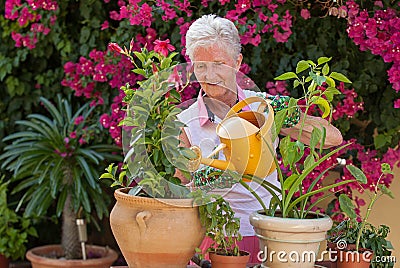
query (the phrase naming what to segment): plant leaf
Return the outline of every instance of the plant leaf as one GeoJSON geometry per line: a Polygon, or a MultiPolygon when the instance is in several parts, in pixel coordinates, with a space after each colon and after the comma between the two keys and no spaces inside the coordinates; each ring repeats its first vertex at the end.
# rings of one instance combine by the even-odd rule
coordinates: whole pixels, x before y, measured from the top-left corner
{"type": "Polygon", "coordinates": [[[317,96],[313,96],[311,99],[312,103],[317,104],[319,108],[320,108],[323,113],[322,118],[326,118],[330,113],[330,106],[328,101],[321,97],[317,96]]]}
{"type": "Polygon", "coordinates": [[[329,57],[320,57],[320,59],[319,57],[317,61],[319,66],[320,65],[321,65],[325,63],[330,61],[332,58],[332,57],[327,58],[329,57]]]}
{"type": "Polygon", "coordinates": [[[333,71],[330,75],[330,77],[339,81],[347,83],[352,83],[346,76],[340,73],[334,72],[333,71]]]}
{"type": "Polygon", "coordinates": [[[339,197],[339,201],[341,210],[349,217],[352,219],[354,219],[358,216],[357,215],[355,212],[355,207],[351,199],[345,194],[341,194],[339,197]]]}
{"type": "Polygon", "coordinates": [[[297,75],[293,72],[288,72],[283,74],[282,74],[279,76],[274,78],[274,80],[286,80],[290,79],[295,78],[299,79],[297,75]]]}
{"type": "Polygon", "coordinates": [[[353,176],[356,180],[362,184],[366,184],[367,183],[367,179],[365,175],[362,170],[361,170],[357,167],[353,165],[347,165],[346,168],[353,176]]]}
{"type": "Polygon", "coordinates": [[[296,72],[297,74],[300,73],[305,70],[309,68],[310,66],[308,62],[304,60],[302,60],[298,62],[296,68],[296,72]]]}
{"type": "Polygon", "coordinates": [[[298,177],[298,175],[297,174],[293,174],[291,175],[287,178],[285,179],[283,187],[284,186],[285,191],[290,189],[291,187],[298,177]]]}
{"type": "Polygon", "coordinates": [[[395,198],[393,192],[384,185],[378,185],[378,187],[381,191],[384,194],[388,196],[393,199],[395,198]]]}
{"type": "Polygon", "coordinates": [[[329,65],[328,64],[324,64],[323,68],[322,69],[322,73],[324,76],[328,74],[330,69],[329,70],[329,65]]]}

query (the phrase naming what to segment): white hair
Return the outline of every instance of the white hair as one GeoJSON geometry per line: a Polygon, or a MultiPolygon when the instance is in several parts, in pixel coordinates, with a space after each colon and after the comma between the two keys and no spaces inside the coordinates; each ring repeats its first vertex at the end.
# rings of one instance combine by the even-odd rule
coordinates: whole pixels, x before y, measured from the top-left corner
{"type": "Polygon", "coordinates": [[[187,54],[192,61],[193,59],[193,54],[197,47],[203,46],[216,45],[222,48],[227,49],[234,59],[238,59],[237,58],[241,52],[241,45],[239,36],[238,31],[233,22],[227,19],[216,16],[217,15],[204,15],[195,21],[193,23],[189,28],[186,34],[186,56],[187,54]]]}

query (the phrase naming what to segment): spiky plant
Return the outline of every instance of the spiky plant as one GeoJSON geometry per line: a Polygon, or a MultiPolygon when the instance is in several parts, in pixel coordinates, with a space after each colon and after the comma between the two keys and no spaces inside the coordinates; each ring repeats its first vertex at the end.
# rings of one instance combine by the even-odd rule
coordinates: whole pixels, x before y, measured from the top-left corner
{"type": "Polygon", "coordinates": [[[83,212],[83,217],[89,218],[94,209],[100,219],[108,214],[107,205],[109,198],[103,193],[98,179],[100,173],[104,168],[105,160],[120,161],[118,147],[101,143],[101,126],[98,119],[94,117],[94,108],[86,104],[73,111],[70,98],[66,99],[58,96],[56,105],[52,104],[48,99],[42,98],[40,100],[49,115],[39,114],[32,114],[17,123],[23,130],[12,134],[4,138],[4,142],[11,142],[0,156],[1,167],[13,173],[12,180],[16,186],[11,193],[21,193],[22,197],[19,203],[18,208],[26,204],[24,215],[45,215],[50,207],[55,208],[56,216],[62,218],[62,232],[61,243],[67,259],[81,258],[81,253],[76,220],[79,211],[83,212]]]}

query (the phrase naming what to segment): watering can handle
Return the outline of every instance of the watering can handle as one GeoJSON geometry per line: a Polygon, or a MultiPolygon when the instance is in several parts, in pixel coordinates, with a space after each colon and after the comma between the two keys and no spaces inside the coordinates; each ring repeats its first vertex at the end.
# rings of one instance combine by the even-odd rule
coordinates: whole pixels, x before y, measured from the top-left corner
{"type": "Polygon", "coordinates": [[[257,110],[257,112],[258,112],[262,113],[269,104],[268,103],[264,98],[256,96],[251,96],[253,97],[249,97],[240,101],[231,108],[226,115],[226,117],[228,117],[234,114],[239,112],[242,109],[250,104],[258,102],[260,102],[260,104],[257,110]]]}
{"type": "Polygon", "coordinates": [[[272,107],[264,98],[256,96],[252,96],[242,100],[233,106],[228,112],[226,116],[226,118],[233,115],[237,113],[242,109],[252,103],[260,102],[260,104],[256,112],[263,113],[266,107],[268,107],[268,116],[266,121],[264,125],[261,129],[260,132],[261,136],[264,136],[265,132],[270,130],[274,122],[274,112],[272,107]]]}

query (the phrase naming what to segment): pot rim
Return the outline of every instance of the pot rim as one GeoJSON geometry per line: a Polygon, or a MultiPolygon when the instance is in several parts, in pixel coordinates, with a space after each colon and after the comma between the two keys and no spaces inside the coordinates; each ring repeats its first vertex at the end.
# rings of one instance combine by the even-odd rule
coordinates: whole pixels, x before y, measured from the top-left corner
{"type": "MultiPolygon", "coordinates": [[[[318,214],[323,217],[311,219],[285,218],[279,217],[273,217],[261,214],[262,210],[257,211],[253,212],[249,215],[250,223],[253,227],[271,230],[271,231],[286,232],[290,229],[290,232],[307,232],[311,233],[320,232],[325,232],[331,229],[333,222],[331,218],[327,215],[322,213],[318,214]]],[[[316,214],[315,212],[309,212],[312,214],[316,214]]]]}
{"type": "Polygon", "coordinates": [[[39,252],[53,248],[53,252],[55,251],[57,252],[62,251],[60,244],[48,244],[50,245],[45,245],[32,248],[27,251],[26,256],[27,259],[32,262],[33,261],[36,263],[45,263],[49,265],[62,265],[67,267],[71,267],[71,265],[77,265],[84,262],[86,267],[89,267],[103,263],[112,263],[119,257],[116,251],[112,249],[107,246],[87,245],[85,246],[89,249],[97,250],[95,252],[101,252],[99,251],[105,252],[103,256],[99,258],[94,258],[85,260],[81,259],[69,259],[71,260],[63,259],[54,259],[39,255],[39,252]]]}
{"type": "Polygon", "coordinates": [[[240,252],[240,256],[234,256],[228,255],[218,254],[218,252],[216,251],[210,251],[209,254],[222,256],[231,257],[240,257],[249,256],[251,253],[248,251],[242,250],[238,251],[240,252]]]}
{"type": "Polygon", "coordinates": [[[198,207],[198,205],[194,204],[194,198],[178,199],[158,198],[138,196],[134,196],[127,193],[132,187],[125,187],[123,188],[119,188],[114,191],[114,196],[117,201],[127,202],[129,203],[131,202],[148,205],[149,206],[153,206],[169,208],[174,207],[191,208],[198,207]]]}

